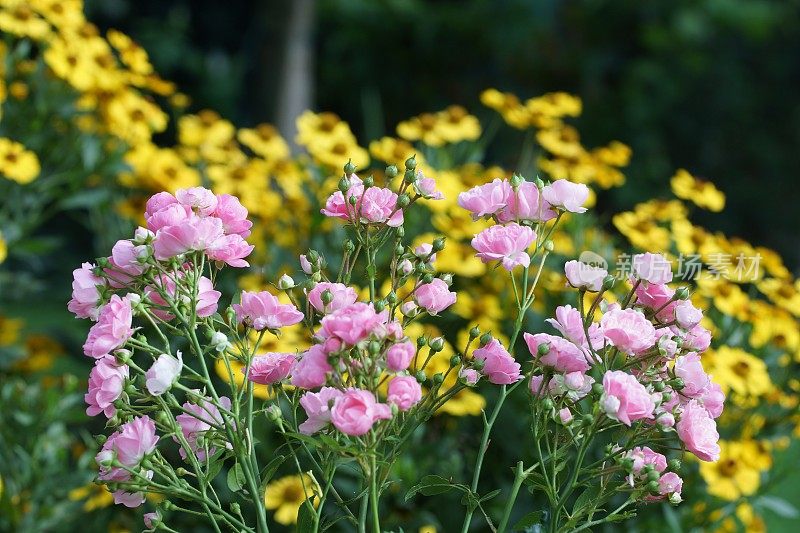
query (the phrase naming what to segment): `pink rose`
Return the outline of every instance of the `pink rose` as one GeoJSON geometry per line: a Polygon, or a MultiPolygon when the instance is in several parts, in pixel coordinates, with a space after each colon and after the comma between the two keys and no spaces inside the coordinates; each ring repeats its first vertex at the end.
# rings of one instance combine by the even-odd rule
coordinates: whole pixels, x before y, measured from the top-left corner
{"type": "Polygon", "coordinates": [[[590,368],[590,364],[584,352],[577,346],[564,338],[543,333],[532,335],[528,333],[524,333],[523,337],[528,348],[534,359],[544,366],[548,366],[559,372],[584,372],[590,368]],[[538,349],[541,344],[547,345],[548,350],[545,354],[540,356],[538,349]]]}
{"type": "MultiPolygon", "coordinates": [[[[267,353],[253,357],[251,363],[248,380],[259,384],[270,385],[285,379],[288,375],[296,361],[294,354],[288,353],[267,352],[267,353]]],[[[242,368],[242,373],[245,373],[246,368],[242,368]]]]}
{"type": "Polygon", "coordinates": [[[463,380],[466,385],[472,386],[476,385],[480,378],[480,374],[477,370],[469,368],[462,368],[459,372],[459,377],[463,380]]]}
{"type": "Polygon", "coordinates": [[[388,388],[387,401],[391,404],[396,404],[400,411],[407,411],[421,400],[422,394],[421,386],[414,377],[407,376],[395,376],[389,383],[388,388]]]}
{"type": "Polygon", "coordinates": [[[583,205],[588,200],[589,190],[586,185],[573,183],[564,179],[560,179],[546,186],[542,190],[542,197],[550,204],[554,207],[563,209],[570,212],[577,213],[582,213],[587,210],[583,205]]]}
{"type": "MultiPolygon", "coordinates": [[[[556,329],[566,338],[574,344],[587,349],[588,345],[582,319],[579,311],[571,306],[567,305],[557,307],[555,313],[557,318],[545,320],[556,329]]],[[[603,347],[604,337],[602,330],[598,324],[592,324],[588,328],[589,334],[591,338],[592,347],[597,350],[603,347]]]]}
{"type": "Polygon", "coordinates": [[[679,437],[689,451],[701,460],[713,462],[718,460],[720,455],[719,438],[715,421],[701,405],[695,400],[691,400],[684,407],[677,424],[677,432],[679,437]]]}
{"type": "Polygon", "coordinates": [[[665,284],[671,282],[673,277],[671,263],[661,254],[646,253],[634,255],[632,259],[632,269],[635,276],[641,280],[656,284],[665,284]]]}
{"type": "Polygon", "coordinates": [[[163,228],[175,226],[179,226],[194,216],[190,208],[180,204],[174,203],[149,214],[145,215],[147,229],[153,232],[157,232],[163,228]]]}
{"type": "Polygon", "coordinates": [[[394,372],[398,372],[407,369],[416,354],[416,348],[414,344],[409,341],[405,341],[393,345],[386,351],[387,365],[387,369],[394,372]]]}
{"type": "Polygon", "coordinates": [[[520,225],[516,223],[511,223],[505,226],[501,225],[494,225],[482,231],[473,238],[471,242],[472,247],[478,252],[476,256],[484,263],[499,260],[504,268],[509,271],[518,266],[530,266],[530,257],[526,251],[536,239],[536,233],[529,227],[520,225]]]}
{"type": "Polygon", "coordinates": [[[403,210],[397,207],[398,195],[389,189],[385,188],[371,187],[366,189],[355,207],[359,209],[359,212],[362,218],[371,223],[385,223],[391,227],[397,227],[403,223],[403,210]]]}
{"type": "Polygon", "coordinates": [[[161,354],[151,366],[145,374],[147,390],[154,396],[158,396],[170,389],[175,382],[180,376],[183,366],[181,351],[176,351],[177,358],[167,353],[161,354]]]}
{"type": "Polygon", "coordinates": [[[89,357],[100,358],[123,346],[132,335],[134,331],[132,327],[132,314],[131,301],[132,295],[126,295],[123,299],[116,295],[112,295],[111,299],[100,311],[97,323],[93,325],[83,346],[84,352],[89,357]]]}
{"type": "MultiPolygon", "coordinates": [[[[195,312],[199,318],[204,318],[212,315],[217,311],[218,305],[218,301],[221,296],[221,292],[215,290],[210,279],[202,275],[198,281],[198,291],[195,312]]],[[[161,296],[156,287],[148,285],[145,289],[145,294],[155,307],[149,309],[153,314],[164,320],[168,321],[173,319],[174,315],[165,309],[170,307],[166,300],[161,296]]],[[[161,275],[155,278],[158,287],[174,299],[176,290],[175,283],[171,276],[161,275]]],[[[177,271],[172,274],[181,280],[184,276],[183,271],[177,271]]]]}
{"type": "Polygon", "coordinates": [[[564,267],[566,276],[569,284],[573,287],[579,289],[584,289],[591,292],[598,292],[602,289],[603,281],[609,275],[606,269],[595,266],[575,260],[571,260],[566,263],[564,267]]]}
{"type": "Polygon", "coordinates": [[[512,189],[508,197],[506,206],[498,215],[498,219],[501,223],[505,223],[513,221],[521,221],[544,222],[555,217],[556,215],[547,201],[540,198],[540,193],[538,188],[533,182],[523,181],[519,186],[516,191],[512,189]]]}
{"type": "Polygon", "coordinates": [[[682,347],[687,350],[693,350],[701,353],[705,351],[709,348],[711,341],[711,333],[706,329],[700,325],[696,325],[686,333],[682,347]]]}
{"type": "Polygon", "coordinates": [[[357,436],[366,434],[378,420],[392,418],[391,411],[388,405],[377,402],[374,395],[369,391],[357,389],[350,389],[336,399],[331,412],[331,421],[338,431],[348,435],[357,436]]]}
{"type": "Polygon", "coordinates": [[[665,284],[659,283],[652,283],[644,282],[635,287],[635,292],[638,302],[646,307],[654,310],[659,309],[667,305],[673,298],[675,291],[665,284]]]}
{"type": "Polygon", "coordinates": [[[647,465],[652,465],[655,471],[660,473],[667,469],[667,462],[666,457],[662,454],[654,451],[650,448],[646,446],[632,449],[626,456],[633,460],[632,472],[637,474],[647,465]]]}
{"type": "Polygon", "coordinates": [[[565,408],[560,409],[558,413],[559,419],[562,424],[566,425],[570,423],[573,419],[573,415],[571,411],[568,407],[563,407],[565,408]]]}
{"type": "Polygon", "coordinates": [[[232,305],[238,322],[254,328],[259,331],[265,329],[276,329],[299,323],[303,320],[304,316],[293,304],[281,304],[277,297],[266,291],[256,292],[243,291],[241,295],[241,303],[232,305]]]}
{"type": "Polygon", "coordinates": [[[213,242],[211,246],[206,249],[206,254],[210,259],[226,263],[230,266],[239,268],[248,267],[249,263],[243,259],[250,255],[255,246],[249,244],[238,234],[230,234],[222,237],[213,242]]]}
{"type": "Polygon", "coordinates": [[[329,217],[340,218],[345,220],[349,220],[355,211],[355,207],[348,204],[348,199],[355,196],[358,200],[364,192],[364,188],[362,180],[356,174],[351,174],[349,177],[350,186],[346,193],[346,199],[342,192],[338,191],[334,193],[327,199],[325,208],[321,209],[321,213],[329,217]]]}
{"type": "Polygon", "coordinates": [[[332,387],[324,387],[317,393],[307,392],[300,398],[299,402],[305,411],[308,418],[299,427],[300,432],[307,435],[313,434],[324,428],[331,420],[331,410],[332,406],[344,393],[332,387]]]}
{"type": "Polygon", "coordinates": [[[207,217],[201,218],[193,215],[176,225],[166,226],[158,229],[153,244],[155,256],[160,262],[190,251],[204,251],[215,246],[224,235],[223,223],[220,219],[213,217],[207,217]]]}
{"type": "Polygon", "coordinates": [[[474,187],[467,191],[460,193],[457,201],[459,206],[471,212],[473,220],[477,220],[482,217],[496,214],[506,208],[509,197],[512,191],[511,187],[507,180],[501,180],[498,178],[489,183],[474,187]]]}
{"type": "Polygon", "coordinates": [[[603,378],[603,384],[604,392],[601,398],[601,407],[610,418],[617,420],[628,426],[635,420],[644,419],[653,419],[653,413],[655,406],[653,399],[644,386],[632,375],[622,371],[607,371],[603,378]]]}
{"type": "Polygon", "coordinates": [[[155,422],[147,415],[136,418],[122,425],[119,430],[110,437],[103,446],[104,450],[112,450],[115,454],[116,459],[124,466],[132,469],[139,465],[143,458],[154,451],[159,438],[156,434],[155,422]]]}
{"type": "MultiPolygon", "coordinates": [[[[214,427],[220,428],[224,426],[224,420],[219,408],[208,399],[201,399],[199,404],[187,402],[182,405],[184,412],[175,418],[191,450],[185,450],[183,446],[179,449],[180,456],[185,460],[189,451],[195,454],[198,460],[205,461],[207,457],[205,447],[197,444],[198,438],[214,427]]],[[[231,409],[231,400],[223,395],[220,399],[220,404],[226,411],[231,409]]],[[[216,447],[210,446],[208,450],[209,455],[213,455],[216,451],[216,447]]],[[[177,437],[173,437],[174,442],[180,442],[177,437]]]]}
{"type": "Polygon", "coordinates": [[[429,264],[436,262],[436,254],[432,253],[433,247],[431,243],[423,243],[414,248],[414,253],[419,259],[424,261],[429,264]]]}
{"type": "Polygon", "coordinates": [[[218,202],[217,198],[212,191],[202,187],[193,187],[189,188],[176,190],[175,196],[178,202],[183,205],[190,208],[198,214],[204,216],[211,215],[217,207],[218,202]]]}
{"type": "Polygon", "coordinates": [[[444,198],[443,194],[437,190],[435,180],[424,176],[421,170],[416,173],[416,180],[414,183],[414,189],[417,194],[427,199],[439,200],[444,198]]]}
{"type": "Polygon", "coordinates": [[[100,301],[100,290],[105,284],[104,280],[94,274],[94,265],[86,262],[81,265],[81,268],[73,270],[72,297],[68,304],[68,310],[74,314],[79,318],[89,318],[97,321],[100,311],[99,305],[100,301]]]}
{"type": "Polygon", "coordinates": [[[388,317],[386,310],[378,314],[371,303],[356,302],[352,304],[345,306],[322,318],[319,333],[322,338],[327,339],[332,337],[352,346],[364,340],[377,330],[382,329],[388,317]]]}
{"type": "Polygon", "coordinates": [[[674,309],[674,313],[675,319],[680,327],[686,329],[690,329],[699,324],[703,316],[702,311],[696,308],[689,299],[677,303],[674,309]]]}
{"type": "Polygon", "coordinates": [[[306,351],[294,365],[291,371],[291,384],[297,387],[308,389],[319,387],[325,384],[328,373],[334,370],[328,361],[328,356],[322,345],[314,345],[306,351]]]}
{"type": "Polygon", "coordinates": [[[711,417],[715,419],[719,417],[723,412],[725,396],[719,384],[709,381],[708,385],[702,392],[697,399],[697,400],[707,411],[711,417]]]}
{"type": "Polygon", "coordinates": [[[114,403],[120,396],[124,388],[125,381],[129,376],[129,369],[127,365],[119,365],[111,357],[104,357],[96,361],[89,378],[88,391],[83,398],[88,406],[86,410],[87,415],[94,416],[102,412],[108,418],[114,417],[116,410],[114,403]]]}
{"type": "Polygon", "coordinates": [[[590,391],[595,381],[592,377],[581,372],[570,372],[565,374],[555,374],[548,385],[550,392],[555,396],[564,396],[573,401],[578,401],[587,395],[590,391]]]}
{"type": "Polygon", "coordinates": [[[678,357],[675,361],[674,371],[676,376],[684,381],[684,388],[679,392],[684,396],[695,398],[699,397],[709,385],[710,381],[709,377],[704,370],[699,355],[694,352],[678,357]]]}
{"type": "Polygon", "coordinates": [[[161,519],[160,515],[156,512],[152,512],[143,514],[143,522],[146,528],[151,529],[155,529],[159,523],[160,523],[161,519]]]}
{"type": "Polygon", "coordinates": [[[167,192],[160,192],[151,196],[147,201],[144,215],[146,220],[148,218],[157,212],[171,205],[177,204],[177,199],[171,194],[167,192]]]}
{"type": "Polygon", "coordinates": [[[473,358],[478,361],[483,361],[484,366],[481,372],[486,376],[491,383],[502,385],[514,383],[520,379],[520,364],[516,362],[506,349],[501,345],[497,339],[492,339],[489,343],[473,352],[473,358]]]}
{"type": "Polygon", "coordinates": [[[357,302],[358,296],[353,288],[340,283],[336,283],[322,282],[315,285],[308,293],[307,297],[309,302],[315,309],[321,313],[330,313],[344,307],[357,302]],[[322,295],[326,290],[330,293],[332,300],[326,305],[323,304],[322,295]]]}
{"type": "Polygon", "coordinates": [[[148,265],[142,264],[139,260],[140,255],[146,257],[147,253],[147,245],[135,245],[129,240],[118,240],[112,248],[111,262],[113,266],[113,270],[120,271],[131,277],[136,277],[142,274],[148,267],[148,265]]]}
{"type": "Polygon", "coordinates": [[[457,293],[450,291],[447,283],[443,280],[439,278],[435,278],[429,283],[420,285],[414,293],[414,298],[417,304],[433,315],[437,315],[455,303],[457,298],[457,293]]]}
{"type": "Polygon", "coordinates": [[[623,352],[632,355],[643,351],[653,346],[656,340],[654,327],[641,312],[633,309],[622,309],[617,305],[612,305],[601,319],[600,323],[606,340],[623,352]]]}
{"type": "Polygon", "coordinates": [[[221,195],[217,195],[217,205],[212,215],[218,218],[222,221],[225,234],[237,234],[244,238],[248,237],[253,223],[247,219],[248,213],[247,209],[242,205],[237,197],[226,194],[221,195]]]}
{"type": "Polygon", "coordinates": [[[681,495],[683,481],[675,472],[667,472],[661,476],[658,482],[659,486],[659,494],[663,496],[667,496],[672,503],[679,503],[681,500],[680,494],[681,495]]]}

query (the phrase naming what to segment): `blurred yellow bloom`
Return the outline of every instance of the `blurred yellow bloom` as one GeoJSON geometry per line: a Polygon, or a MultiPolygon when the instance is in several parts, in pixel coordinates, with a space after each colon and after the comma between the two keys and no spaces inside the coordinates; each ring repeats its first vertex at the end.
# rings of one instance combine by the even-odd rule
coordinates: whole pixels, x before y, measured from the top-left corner
{"type": "Polygon", "coordinates": [[[709,350],[703,357],[703,364],[706,369],[713,377],[714,382],[718,383],[725,394],[733,392],[744,397],[755,397],[763,395],[770,391],[773,386],[765,362],[741,349],[728,346],[722,346],[714,350],[709,350]]]}
{"type": "Polygon", "coordinates": [[[463,141],[473,141],[478,139],[482,132],[480,123],[476,117],[469,114],[465,108],[453,104],[443,111],[437,114],[439,121],[438,128],[442,137],[449,143],[455,143],[463,141]]]}
{"type": "Polygon", "coordinates": [[[724,208],[725,202],[725,195],[720,191],[710,182],[701,180],[693,176],[687,171],[683,169],[679,169],[671,179],[670,183],[673,193],[679,198],[688,200],[703,208],[713,212],[719,212],[724,208]]]}
{"type": "Polygon", "coordinates": [[[25,340],[25,357],[15,364],[15,369],[22,372],[39,372],[51,368],[56,358],[64,354],[64,348],[57,342],[48,336],[37,334],[28,336],[25,340]]]}
{"type": "Polygon", "coordinates": [[[68,494],[69,499],[73,501],[80,501],[84,500],[83,509],[86,512],[91,512],[97,509],[101,509],[111,506],[114,502],[113,495],[109,491],[105,485],[98,485],[93,482],[88,484],[71,490],[68,494]]]}
{"type": "Polygon", "coordinates": [[[0,174],[11,180],[23,185],[28,184],[38,177],[40,170],[40,163],[35,153],[26,149],[23,145],[8,138],[0,138],[0,174]]]}
{"type": "Polygon", "coordinates": [[[409,141],[420,141],[432,147],[438,147],[442,146],[447,142],[438,126],[439,122],[436,115],[432,113],[425,113],[411,118],[398,124],[396,130],[399,136],[409,141]]]}
{"type": "Polygon", "coordinates": [[[0,231],[0,265],[4,262],[7,257],[8,253],[7,243],[3,236],[2,231],[0,231]]]}
{"type": "Polygon", "coordinates": [[[252,129],[243,128],[239,130],[238,135],[239,142],[251,149],[256,154],[268,160],[278,160],[287,158],[290,154],[289,147],[285,140],[280,135],[275,127],[269,124],[261,124],[252,129]]]}
{"type": "Polygon", "coordinates": [[[29,37],[35,40],[41,39],[47,36],[50,31],[50,25],[33,11],[28,3],[19,0],[10,3],[8,6],[4,6],[0,13],[0,31],[23,37],[29,37]]]}
{"type": "Polygon", "coordinates": [[[300,507],[307,499],[311,498],[314,506],[318,506],[318,498],[321,493],[318,483],[310,473],[305,473],[301,476],[297,475],[286,476],[270,482],[266,487],[264,497],[264,502],[267,509],[274,510],[274,518],[276,522],[285,525],[290,525],[296,523],[300,507]]]}
{"type": "Polygon", "coordinates": [[[117,51],[123,63],[133,72],[140,75],[147,75],[153,73],[153,68],[150,62],[146,51],[129,37],[121,32],[112,29],[107,32],[107,38],[109,42],[117,51]]]}
{"type": "Polygon", "coordinates": [[[744,457],[746,450],[740,443],[731,441],[720,441],[720,459],[716,462],[700,462],[700,473],[707,485],[707,489],[710,494],[729,501],[737,500],[741,497],[755,493],[760,484],[760,476],[759,471],[747,462],[744,457]]]}
{"type": "Polygon", "coordinates": [[[631,243],[635,247],[649,250],[653,252],[663,252],[668,250],[671,242],[670,234],[668,230],[658,225],[651,219],[633,212],[624,212],[616,215],[611,219],[614,225],[631,243]]]}

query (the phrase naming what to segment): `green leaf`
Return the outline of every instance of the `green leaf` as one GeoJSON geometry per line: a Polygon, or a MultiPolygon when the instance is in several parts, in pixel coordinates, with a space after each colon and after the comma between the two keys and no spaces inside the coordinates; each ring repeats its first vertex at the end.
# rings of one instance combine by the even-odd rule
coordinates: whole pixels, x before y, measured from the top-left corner
{"type": "Polygon", "coordinates": [[[275,472],[280,466],[282,464],[286,457],[285,455],[277,455],[263,468],[260,474],[262,493],[264,488],[272,478],[275,472]]]}
{"type": "Polygon", "coordinates": [[[227,476],[227,484],[229,489],[233,492],[238,492],[244,487],[246,480],[242,467],[239,463],[235,463],[234,467],[229,470],[227,476]]]}
{"type": "Polygon", "coordinates": [[[297,527],[296,531],[299,533],[308,533],[313,531],[314,518],[315,518],[312,506],[305,503],[300,506],[298,512],[297,527]]]}
{"type": "Polygon", "coordinates": [[[765,495],[758,499],[758,503],[764,507],[771,510],[776,514],[784,518],[796,518],[800,516],[800,512],[789,502],[781,498],[774,496],[767,496],[765,495]]]}
{"type": "Polygon", "coordinates": [[[214,480],[221,469],[224,463],[224,462],[220,456],[222,454],[217,454],[217,458],[212,460],[212,462],[209,466],[208,473],[205,477],[206,483],[210,483],[214,480]]]}
{"type": "Polygon", "coordinates": [[[406,502],[419,492],[427,496],[444,493],[447,492],[453,488],[455,488],[451,481],[443,477],[435,475],[425,475],[418,484],[409,489],[405,496],[406,502]]]}
{"type": "Polygon", "coordinates": [[[601,503],[596,499],[600,491],[599,487],[590,486],[578,496],[573,507],[573,516],[577,516],[586,509],[593,508],[601,503]]]}
{"type": "Polygon", "coordinates": [[[516,531],[519,530],[524,530],[532,526],[536,525],[540,523],[543,515],[543,512],[540,510],[531,512],[525,515],[519,520],[515,524],[512,529],[516,531]]]}
{"type": "Polygon", "coordinates": [[[61,201],[60,205],[61,209],[67,210],[72,209],[78,209],[94,207],[107,201],[110,199],[110,191],[107,189],[101,189],[90,189],[79,192],[61,201]]]}
{"type": "Polygon", "coordinates": [[[500,489],[497,489],[486,494],[481,497],[480,497],[479,501],[482,502],[487,501],[493,498],[498,495],[501,491],[500,489]]]}

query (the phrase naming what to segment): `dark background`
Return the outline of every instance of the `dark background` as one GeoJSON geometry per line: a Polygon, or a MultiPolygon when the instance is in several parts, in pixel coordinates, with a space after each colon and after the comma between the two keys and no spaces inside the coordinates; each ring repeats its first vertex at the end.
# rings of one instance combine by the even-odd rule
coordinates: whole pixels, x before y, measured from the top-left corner
{"type": "MultiPolygon", "coordinates": [[[[634,157],[627,171],[628,185],[610,196],[602,205],[608,212],[630,208],[636,201],[668,194],[668,178],[680,167],[713,181],[728,195],[728,207],[722,215],[701,214],[697,222],[778,249],[794,269],[800,264],[800,243],[794,235],[800,219],[800,153],[800,0],[468,0],[456,1],[376,0],[221,1],[205,0],[87,0],[88,17],[104,29],[115,27],[128,33],[148,50],[158,72],[192,97],[191,111],[209,107],[243,127],[266,121],[277,123],[290,138],[285,106],[279,97],[289,64],[284,58],[288,41],[309,47],[311,61],[302,73],[312,94],[308,102],[313,109],[334,111],[349,122],[363,144],[379,135],[393,134],[392,127],[403,118],[458,102],[483,118],[492,114],[478,103],[479,93],[489,86],[516,93],[523,99],[549,91],[570,91],[584,98],[584,114],[576,123],[588,147],[618,139],[633,147],[634,157]],[[307,34],[291,30],[300,9],[312,28],[307,34]]],[[[517,156],[496,145],[494,159],[512,166],[517,156]]]]}

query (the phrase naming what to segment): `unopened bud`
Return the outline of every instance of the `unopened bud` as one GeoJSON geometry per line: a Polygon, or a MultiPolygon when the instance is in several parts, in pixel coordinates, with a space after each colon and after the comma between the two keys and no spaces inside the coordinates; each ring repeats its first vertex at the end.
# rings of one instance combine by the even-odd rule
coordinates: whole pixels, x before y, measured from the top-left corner
{"type": "Polygon", "coordinates": [[[405,168],[409,170],[413,170],[417,167],[417,162],[414,155],[405,161],[405,168]]]}
{"type": "Polygon", "coordinates": [[[349,253],[352,253],[355,249],[355,245],[353,241],[349,239],[345,241],[344,246],[344,250],[349,253]]]}
{"type": "Polygon", "coordinates": [[[429,347],[430,347],[432,351],[437,352],[441,351],[443,349],[444,345],[444,341],[442,337],[434,337],[436,338],[432,338],[429,342],[429,347]]]}
{"type": "Polygon", "coordinates": [[[673,459],[675,458],[668,460],[668,466],[670,470],[676,472],[680,470],[681,466],[681,461],[678,459],[673,459]]]}
{"type": "Polygon", "coordinates": [[[541,402],[543,408],[547,410],[548,410],[552,409],[554,405],[552,400],[549,398],[544,398],[541,402]]]}
{"type": "Polygon", "coordinates": [[[647,489],[650,493],[657,494],[659,491],[659,484],[657,480],[655,481],[649,481],[647,484],[647,489]]]}
{"type": "Polygon", "coordinates": [[[480,338],[479,343],[481,347],[483,347],[490,343],[493,339],[493,337],[491,333],[488,332],[483,334],[480,338]]]}
{"type": "Polygon", "coordinates": [[[418,348],[422,348],[426,345],[428,341],[426,337],[424,336],[420,336],[419,338],[418,336],[416,343],[418,348]]]}
{"type": "Polygon", "coordinates": [[[182,467],[178,467],[175,471],[176,473],[179,477],[183,477],[189,475],[190,473],[189,471],[182,467]]]}
{"type": "Polygon", "coordinates": [[[469,330],[469,336],[470,340],[474,339],[480,336],[481,332],[479,326],[475,326],[469,330]]]}
{"type": "Polygon", "coordinates": [[[353,206],[357,205],[358,199],[357,197],[353,195],[348,198],[348,203],[353,206]]]}
{"type": "Polygon", "coordinates": [[[604,278],[602,285],[602,289],[605,291],[611,290],[614,287],[616,280],[614,276],[609,275],[604,278]]]}
{"type": "Polygon", "coordinates": [[[547,342],[543,342],[537,346],[537,354],[541,357],[545,356],[546,355],[550,352],[550,344],[547,342]]]}
{"type": "Polygon", "coordinates": [[[235,502],[231,503],[230,508],[231,512],[235,515],[240,515],[241,513],[240,505],[238,503],[235,502]]]}
{"type": "Polygon", "coordinates": [[[368,188],[372,187],[374,184],[374,176],[370,175],[362,181],[365,189],[368,188]]]}
{"type": "Polygon", "coordinates": [[[542,189],[545,185],[542,179],[537,176],[533,181],[533,182],[538,189],[542,189]]]}
{"type": "Polygon", "coordinates": [[[385,175],[390,179],[392,179],[397,176],[399,172],[396,166],[394,165],[390,165],[385,168],[385,175]]]}
{"type": "Polygon", "coordinates": [[[369,354],[376,355],[380,353],[381,347],[380,343],[376,341],[372,340],[368,345],[369,354]]]}
{"type": "Polygon", "coordinates": [[[408,317],[412,317],[418,315],[418,307],[412,300],[401,305],[400,309],[402,314],[408,317]]]}
{"type": "Polygon", "coordinates": [[[351,183],[349,179],[345,176],[344,176],[339,180],[338,185],[338,190],[344,194],[350,189],[351,185],[351,183]]]}
{"type": "Polygon", "coordinates": [[[132,354],[129,350],[125,349],[119,349],[114,352],[114,356],[117,362],[121,364],[127,364],[130,360],[132,354]]]}
{"type": "Polygon", "coordinates": [[[598,395],[602,395],[604,392],[604,388],[602,384],[600,383],[594,383],[592,386],[592,390],[594,394],[598,395]]]}
{"type": "Polygon", "coordinates": [[[433,380],[435,384],[439,384],[443,383],[444,379],[444,377],[442,373],[437,373],[433,376],[433,380]]]}
{"type": "Polygon", "coordinates": [[[675,390],[678,391],[682,390],[685,386],[684,380],[681,378],[677,378],[677,377],[669,381],[670,386],[675,390]]]}
{"type": "Polygon", "coordinates": [[[408,184],[412,184],[416,181],[417,177],[415,172],[414,171],[409,169],[404,172],[404,182],[408,184]]]}
{"type": "Polygon", "coordinates": [[[387,303],[383,300],[379,300],[374,302],[373,306],[376,312],[378,313],[382,312],[385,308],[387,303]]]}
{"type": "Polygon", "coordinates": [[[654,390],[657,392],[663,392],[665,388],[665,385],[663,381],[654,381],[653,384],[654,390]]]}
{"type": "Polygon", "coordinates": [[[397,226],[395,229],[395,233],[397,237],[401,238],[405,236],[405,230],[403,226],[401,225],[402,226],[397,226]]]}
{"type": "Polygon", "coordinates": [[[210,343],[213,348],[218,352],[222,352],[226,350],[229,346],[228,339],[226,335],[220,332],[214,332],[210,338],[210,343]]]}
{"type": "Polygon", "coordinates": [[[95,459],[97,464],[102,467],[109,468],[112,464],[114,460],[115,456],[114,451],[110,450],[103,450],[98,453],[95,459]]]}
{"type": "Polygon", "coordinates": [[[548,239],[544,244],[544,247],[546,251],[551,252],[554,250],[554,244],[552,240],[548,239]]]}
{"type": "Polygon", "coordinates": [[[450,273],[446,273],[441,275],[440,276],[440,280],[441,279],[449,286],[451,286],[453,282],[453,275],[450,273]]]}
{"type": "Polygon", "coordinates": [[[356,172],[356,167],[352,162],[352,160],[348,160],[348,162],[344,165],[343,169],[345,174],[349,176],[350,175],[356,172]]]}
{"type": "Polygon", "coordinates": [[[472,364],[473,368],[479,371],[483,370],[485,364],[484,360],[474,360],[472,364]]]}
{"type": "Polygon", "coordinates": [[[422,277],[422,283],[427,284],[431,283],[432,282],[434,278],[432,274],[428,273],[422,277]]]}
{"type": "Polygon", "coordinates": [[[286,290],[291,289],[295,287],[295,282],[292,277],[286,274],[284,274],[279,278],[278,285],[279,290],[286,290]]]}
{"type": "Polygon", "coordinates": [[[421,370],[416,373],[415,377],[418,382],[418,383],[423,384],[427,379],[425,372],[421,370]]]}
{"type": "Polygon", "coordinates": [[[459,365],[461,361],[461,357],[458,355],[453,355],[450,359],[449,363],[451,367],[454,367],[459,365]]]}
{"type": "Polygon", "coordinates": [[[438,252],[444,249],[445,247],[445,241],[446,241],[445,237],[439,237],[435,239],[434,238],[432,245],[432,249],[434,252],[438,252]]]}
{"type": "Polygon", "coordinates": [[[409,205],[410,201],[410,199],[408,195],[407,194],[403,194],[398,197],[397,201],[397,205],[399,208],[403,208],[409,205]]]}
{"type": "Polygon", "coordinates": [[[280,408],[277,404],[273,404],[266,408],[266,415],[268,419],[274,422],[279,421],[282,417],[282,413],[280,408]]]}
{"type": "Polygon", "coordinates": [[[516,189],[517,188],[525,181],[523,177],[515,173],[514,173],[509,181],[510,181],[511,186],[516,189]]]}
{"type": "Polygon", "coordinates": [[[689,297],[690,293],[688,287],[684,286],[680,286],[682,287],[677,288],[675,292],[675,299],[678,300],[687,300],[689,297]]]}

